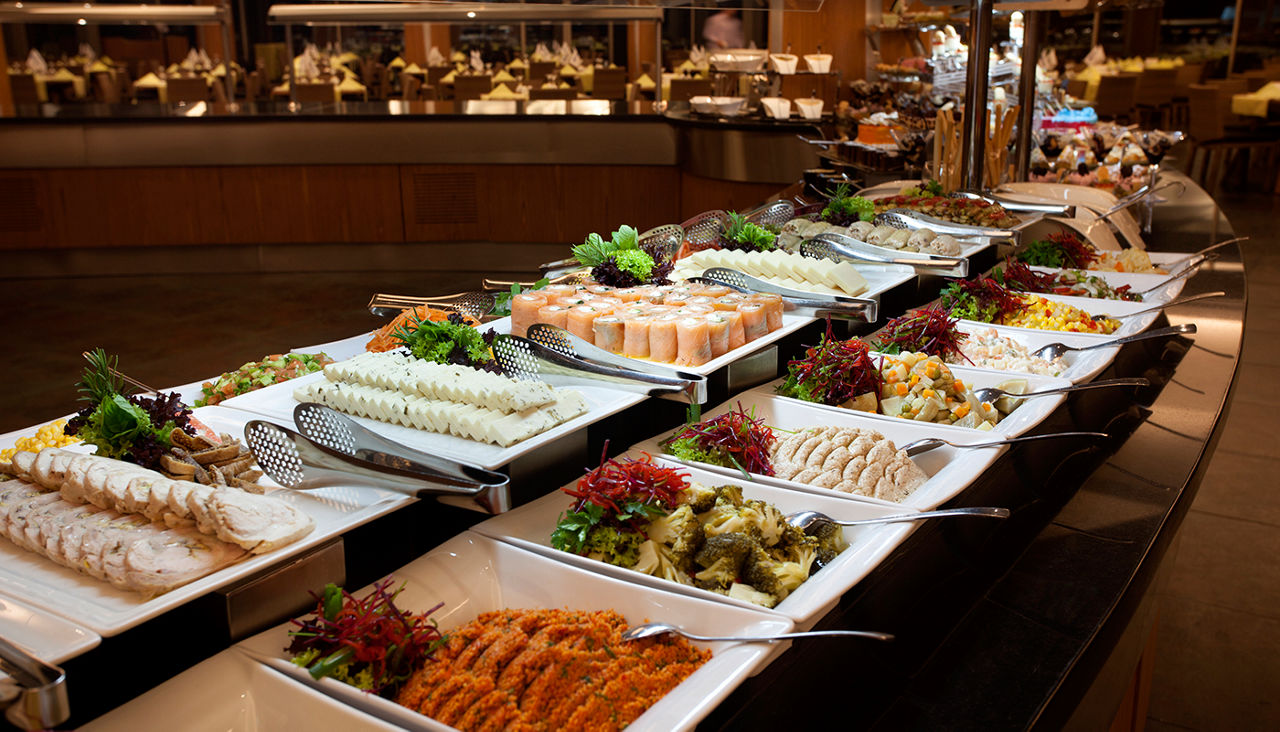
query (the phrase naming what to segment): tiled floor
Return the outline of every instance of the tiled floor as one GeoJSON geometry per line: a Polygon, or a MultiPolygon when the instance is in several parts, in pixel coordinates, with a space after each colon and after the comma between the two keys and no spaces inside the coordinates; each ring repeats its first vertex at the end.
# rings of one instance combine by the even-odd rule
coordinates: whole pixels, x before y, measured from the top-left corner
{"type": "Polygon", "coordinates": [[[1244,347],[1228,422],[1215,456],[1184,524],[1178,550],[1161,605],[1148,730],[1280,730],[1280,563],[1280,497],[1275,476],[1280,464],[1280,388],[1280,237],[1276,232],[1275,215],[1280,199],[1262,194],[1220,195],[1219,200],[1236,233],[1253,237],[1244,246],[1249,295],[1244,347]]]}
{"type": "MultiPolygon", "coordinates": [[[[1238,233],[1254,236],[1245,246],[1250,298],[1243,356],[1234,401],[1223,440],[1186,523],[1162,606],[1148,730],[1280,730],[1280,563],[1280,498],[1274,477],[1280,461],[1280,351],[1280,239],[1273,221],[1280,199],[1256,194],[1221,197],[1226,213],[1238,233]]],[[[363,307],[372,291],[422,293],[455,291],[478,285],[481,273],[370,272],[366,273],[111,277],[38,280],[0,280],[0,331],[8,351],[6,389],[0,389],[0,434],[74,411],[74,384],[83,365],[79,352],[99,345],[120,356],[121,368],[146,383],[168,387],[206,377],[279,349],[313,344],[344,337],[379,324],[363,307]]]]}

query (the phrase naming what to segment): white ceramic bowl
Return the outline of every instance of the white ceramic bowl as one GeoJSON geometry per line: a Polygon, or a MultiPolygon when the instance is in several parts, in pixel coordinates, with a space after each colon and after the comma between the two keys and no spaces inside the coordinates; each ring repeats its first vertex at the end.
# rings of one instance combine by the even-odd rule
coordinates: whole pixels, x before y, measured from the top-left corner
{"type": "Polygon", "coordinates": [[[823,99],[813,98],[802,98],[794,100],[802,116],[807,119],[821,119],[824,103],[823,99]]]}
{"type": "Polygon", "coordinates": [[[762,71],[768,56],[768,51],[763,49],[728,49],[712,53],[709,60],[712,67],[721,71],[730,71],[753,72],[762,71]]]}
{"type": "Polygon", "coordinates": [[[785,98],[779,97],[765,97],[760,100],[768,116],[775,119],[788,119],[791,114],[791,101],[785,98]]]}
{"type": "Polygon", "coordinates": [[[832,57],[830,54],[808,54],[803,57],[810,71],[816,73],[829,73],[832,57]]]}
{"type": "Polygon", "coordinates": [[[742,97],[712,97],[712,101],[716,112],[727,117],[732,117],[740,114],[745,104],[746,99],[742,97]]]}
{"type": "Polygon", "coordinates": [[[702,96],[694,96],[689,99],[690,106],[696,112],[703,114],[712,114],[716,113],[716,105],[711,96],[700,95],[702,96]]]}
{"type": "Polygon", "coordinates": [[[798,56],[791,54],[771,54],[770,59],[775,70],[779,73],[785,75],[791,75],[796,73],[798,61],[798,56]]]}

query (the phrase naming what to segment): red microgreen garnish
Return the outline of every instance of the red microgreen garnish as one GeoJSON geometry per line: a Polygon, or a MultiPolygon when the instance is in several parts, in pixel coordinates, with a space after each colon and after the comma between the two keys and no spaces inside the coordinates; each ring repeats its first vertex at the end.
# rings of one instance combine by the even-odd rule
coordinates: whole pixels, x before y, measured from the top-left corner
{"type": "Polygon", "coordinates": [[[331,676],[371,692],[389,697],[446,639],[429,616],[444,606],[442,602],[423,613],[405,612],[394,604],[404,585],[390,592],[392,580],[387,579],[375,584],[369,595],[359,599],[331,583],[318,598],[314,616],[290,621],[299,628],[289,632],[293,639],[287,650],[318,679],[331,676]]]}
{"type": "Polygon", "coordinates": [[[772,429],[764,424],[763,418],[756,418],[753,410],[749,414],[739,403],[734,410],[705,421],[684,426],[662,444],[679,458],[736,468],[745,472],[771,476],[775,474],[768,456],[776,437],[772,429]]]}
{"type": "Polygon", "coordinates": [[[1061,231],[1049,234],[1049,241],[1058,246],[1061,250],[1064,263],[1069,267],[1085,269],[1099,258],[1098,252],[1091,246],[1080,239],[1075,233],[1068,231],[1061,231]]]}
{"type": "Polygon", "coordinates": [[[961,351],[960,345],[967,336],[957,328],[957,319],[941,307],[929,306],[890,320],[881,332],[877,340],[877,350],[893,354],[912,352],[920,352],[940,357],[945,361],[959,362],[960,359],[969,360],[961,351]]]}
{"type": "Polygon", "coordinates": [[[838,406],[867,393],[875,393],[878,411],[880,390],[882,379],[879,368],[872,361],[868,344],[856,338],[844,341],[834,340],[830,321],[828,321],[827,331],[820,343],[807,349],[803,357],[788,362],[788,376],[778,388],[778,393],[808,401],[838,406]]]}
{"type": "Polygon", "coordinates": [[[1017,260],[1010,256],[1006,258],[1004,268],[994,270],[993,275],[996,280],[1007,287],[1023,292],[1042,293],[1050,293],[1056,291],[1058,284],[1058,279],[1054,275],[1038,272],[1032,269],[1025,263],[1017,260]]]}
{"type": "Polygon", "coordinates": [[[1023,296],[1009,289],[989,277],[980,277],[972,280],[953,280],[940,292],[940,304],[954,317],[989,323],[999,323],[1007,316],[1019,311],[1024,307],[1023,296]]]}
{"type": "Polygon", "coordinates": [[[577,499],[572,510],[576,512],[584,510],[589,505],[598,506],[614,514],[628,513],[633,515],[629,522],[637,529],[647,522],[627,508],[638,504],[655,507],[665,514],[678,504],[678,495],[688,487],[687,475],[678,470],[653,464],[651,455],[644,453],[641,459],[623,458],[605,459],[603,454],[600,466],[586,473],[573,488],[563,488],[564,492],[577,499]]]}

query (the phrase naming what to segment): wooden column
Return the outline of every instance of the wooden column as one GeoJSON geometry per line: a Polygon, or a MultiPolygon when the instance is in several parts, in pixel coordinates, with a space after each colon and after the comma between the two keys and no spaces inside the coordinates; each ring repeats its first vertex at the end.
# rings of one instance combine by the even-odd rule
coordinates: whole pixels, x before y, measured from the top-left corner
{"type": "MultiPolygon", "coordinates": [[[[816,53],[820,44],[822,52],[833,55],[832,70],[842,71],[844,81],[862,78],[866,64],[864,35],[866,4],[869,0],[841,0],[824,2],[817,12],[787,12],[783,14],[781,51],[790,43],[793,53],[800,55],[816,53]]],[[[799,68],[805,68],[802,60],[799,68]]]]}
{"type": "MultiPolygon", "coordinates": [[[[13,108],[13,100],[9,79],[7,73],[0,73],[0,111],[13,108]]],[[[4,41],[3,25],[0,25],[0,62],[4,62],[7,68],[7,59],[4,41]]]]}
{"type": "Polygon", "coordinates": [[[657,83],[658,79],[655,75],[661,69],[662,59],[654,59],[656,45],[655,24],[651,22],[633,21],[627,24],[628,53],[627,64],[628,76],[635,79],[643,72],[643,62],[654,62],[649,74],[657,83]]]}
{"type": "Polygon", "coordinates": [[[451,26],[446,23],[405,23],[405,42],[404,57],[407,62],[415,63],[425,68],[431,46],[437,47],[447,57],[451,51],[452,42],[451,37],[451,26]]]}
{"type": "MultiPolygon", "coordinates": [[[[197,47],[204,49],[209,56],[216,62],[223,59],[223,41],[221,25],[201,25],[196,27],[197,47]]],[[[219,6],[223,4],[221,0],[197,0],[199,5],[219,6]]],[[[236,29],[233,23],[230,29],[231,36],[230,45],[233,54],[236,47],[235,33],[236,29]]],[[[247,65],[252,67],[252,63],[247,65]]]]}

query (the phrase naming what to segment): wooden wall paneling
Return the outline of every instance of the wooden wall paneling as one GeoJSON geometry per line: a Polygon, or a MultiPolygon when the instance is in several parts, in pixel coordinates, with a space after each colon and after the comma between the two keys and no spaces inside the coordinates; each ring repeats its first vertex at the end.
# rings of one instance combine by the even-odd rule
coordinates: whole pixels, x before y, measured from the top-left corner
{"type": "Polygon", "coordinates": [[[227,167],[219,169],[221,194],[226,215],[236,223],[225,243],[242,244],[298,243],[393,243],[405,240],[398,166],[380,165],[353,166],[277,166],[227,167]]]}
{"type": "Polygon", "coordinates": [[[779,190],[779,185],[771,183],[745,183],[713,179],[682,173],[680,189],[680,222],[702,212],[717,209],[745,211],[773,198],[779,190]]]}
{"type": "MultiPolygon", "coordinates": [[[[791,45],[793,53],[800,55],[816,53],[819,45],[823,52],[833,55],[832,69],[842,71],[846,79],[862,78],[866,67],[864,30],[865,26],[866,1],[877,2],[881,0],[832,0],[823,3],[817,12],[788,12],[783,15],[782,47],[791,45]]],[[[804,61],[800,60],[800,66],[804,68],[804,61]]]]}
{"type": "Polygon", "coordinates": [[[662,224],[679,223],[679,171],[671,166],[564,166],[563,200],[566,206],[565,226],[561,232],[561,240],[577,242],[593,231],[606,235],[622,224],[628,224],[643,231],[662,224]]]}
{"type": "Polygon", "coordinates": [[[57,246],[63,238],[63,225],[58,197],[48,179],[48,170],[9,169],[0,171],[0,249],[37,248],[57,246]]]}
{"type": "Polygon", "coordinates": [[[488,240],[496,242],[533,242],[552,243],[564,241],[565,226],[573,220],[576,210],[585,204],[567,192],[568,178],[565,172],[566,166],[554,165],[481,165],[473,167],[480,185],[480,215],[488,219],[488,240]]]}
{"type": "Polygon", "coordinates": [[[480,194],[476,166],[454,165],[441,166],[421,165],[402,165],[400,169],[403,232],[405,240],[411,242],[489,240],[489,216],[480,216],[480,194]]]}
{"type": "MultiPolygon", "coordinates": [[[[13,104],[11,88],[7,73],[0,75],[0,114],[7,114],[6,110],[11,109],[13,104]]],[[[0,60],[7,60],[5,45],[4,40],[3,25],[0,23],[0,60]]]]}
{"type": "Polygon", "coordinates": [[[202,243],[206,222],[211,222],[218,208],[216,194],[211,197],[208,175],[195,168],[114,168],[106,169],[50,170],[49,177],[51,187],[62,192],[58,214],[66,226],[62,246],[81,247],[188,245],[202,243]]]}

